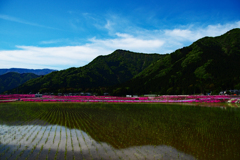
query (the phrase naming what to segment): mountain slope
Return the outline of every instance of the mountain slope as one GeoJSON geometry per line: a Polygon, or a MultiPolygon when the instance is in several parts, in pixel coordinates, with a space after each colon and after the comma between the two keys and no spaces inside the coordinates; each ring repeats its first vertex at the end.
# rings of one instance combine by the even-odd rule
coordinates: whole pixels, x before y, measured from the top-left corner
{"type": "MultiPolygon", "coordinates": [[[[104,56],[100,56],[96,58],[91,62],[87,65],[82,67],[76,68],[71,68],[64,70],[60,71],[56,71],[44,76],[31,80],[24,84],[19,87],[20,93],[37,92],[71,92],[92,91],[94,87],[98,92],[101,88],[118,84],[122,83],[132,78],[139,73],[149,65],[164,56],[157,54],[148,54],[136,53],[128,51],[121,50],[117,50],[110,55],[104,56]]],[[[14,91],[16,92],[16,88],[14,91]]]]}
{"type": "Polygon", "coordinates": [[[143,94],[147,93],[166,94],[185,94],[204,93],[213,91],[213,92],[217,93],[221,90],[232,89],[240,89],[240,29],[234,29],[221,36],[215,37],[206,37],[199,40],[187,47],[185,47],[165,56],[164,58],[160,59],[155,63],[149,66],[131,80],[116,88],[113,92],[115,94],[143,94]]]}
{"type": "Polygon", "coordinates": [[[55,71],[57,70],[45,69],[33,69],[17,68],[12,68],[8,69],[0,69],[0,75],[2,75],[9,72],[16,72],[21,74],[22,73],[33,73],[37,75],[45,75],[50,73],[54,71],[55,71]]]}
{"type": "Polygon", "coordinates": [[[3,75],[0,75],[0,93],[4,92],[5,91],[15,88],[20,85],[31,79],[39,77],[39,76],[32,73],[24,73],[22,74],[14,72],[10,72],[3,75]]]}

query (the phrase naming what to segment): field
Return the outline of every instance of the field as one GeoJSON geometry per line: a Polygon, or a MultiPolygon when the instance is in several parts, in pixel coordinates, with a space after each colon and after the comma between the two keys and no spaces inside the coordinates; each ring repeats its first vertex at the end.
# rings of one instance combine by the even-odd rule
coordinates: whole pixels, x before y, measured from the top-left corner
{"type": "Polygon", "coordinates": [[[84,159],[88,160],[95,159],[129,159],[133,160],[148,159],[202,159],[206,160],[215,159],[240,159],[240,109],[237,104],[230,104],[232,107],[217,104],[205,106],[204,104],[185,104],[131,103],[62,103],[12,102],[10,103],[0,103],[0,159],[84,159]]]}
{"type": "Polygon", "coordinates": [[[228,95],[164,95],[151,97],[145,96],[141,96],[129,97],[107,96],[72,96],[66,95],[62,96],[46,95],[42,95],[36,98],[34,94],[11,94],[9,95],[0,95],[0,103],[11,102],[15,101],[36,102],[78,102],[76,103],[83,102],[94,102],[120,103],[226,103],[224,102],[239,104],[240,102],[240,96],[228,95]]]}

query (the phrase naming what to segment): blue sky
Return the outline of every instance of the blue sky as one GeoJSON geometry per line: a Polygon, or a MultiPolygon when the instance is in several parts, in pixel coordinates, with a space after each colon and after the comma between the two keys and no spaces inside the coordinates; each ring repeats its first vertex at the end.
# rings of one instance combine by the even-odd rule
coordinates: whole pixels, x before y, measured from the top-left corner
{"type": "Polygon", "coordinates": [[[56,1],[50,0],[0,0],[0,68],[32,68],[36,69],[47,68],[62,70],[71,67],[77,67],[84,66],[98,56],[110,54],[117,49],[122,49],[146,53],[157,53],[161,54],[170,53],[181,47],[187,46],[198,39],[207,36],[217,36],[222,34],[233,28],[240,28],[240,0],[200,0],[191,1],[187,0],[180,1],[174,0],[149,0],[145,1],[134,0],[130,1],[123,0],[119,1],[113,0],[60,0],[56,1]]]}

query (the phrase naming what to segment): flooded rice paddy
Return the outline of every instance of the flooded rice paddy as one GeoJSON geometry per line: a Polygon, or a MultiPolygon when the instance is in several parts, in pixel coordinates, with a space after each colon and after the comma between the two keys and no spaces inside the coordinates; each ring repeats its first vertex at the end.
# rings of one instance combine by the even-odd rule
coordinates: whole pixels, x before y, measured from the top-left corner
{"type": "Polygon", "coordinates": [[[84,159],[88,160],[95,159],[127,159],[134,160],[147,159],[151,160],[156,159],[201,159],[205,160],[210,159],[240,159],[240,110],[239,106],[232,105],[229,107],[224,105],[214,104],[214,106],[201,104],[202,105],[152,104],[134,104],[88,103],[42,103],[20,102],[18,103],[8,103],[0,104],[0,159],[84,159]]]}

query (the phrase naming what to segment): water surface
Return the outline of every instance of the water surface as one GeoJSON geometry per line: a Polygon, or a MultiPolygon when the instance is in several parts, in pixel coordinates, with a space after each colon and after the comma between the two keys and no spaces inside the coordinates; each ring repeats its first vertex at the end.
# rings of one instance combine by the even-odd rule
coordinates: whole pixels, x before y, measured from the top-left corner
{"type": "Polygon", "coordinates": [[[0,104],[0,159],[87,159],[205,159],[240,159],[239,149],[240,147],[240,108],[235,105],[228,106],[224,104],[215,104],[212,106],[209,104],[180,105],[174,104],[117,104],[95,103],[23,103],[10,103],[0,104]]]}

